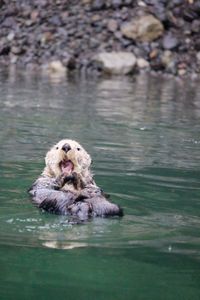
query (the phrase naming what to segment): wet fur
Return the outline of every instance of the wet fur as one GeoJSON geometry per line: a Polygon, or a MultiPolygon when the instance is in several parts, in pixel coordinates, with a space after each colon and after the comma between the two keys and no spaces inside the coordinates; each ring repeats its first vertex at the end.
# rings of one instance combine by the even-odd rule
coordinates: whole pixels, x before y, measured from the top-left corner
{"type": "Polygon", "coordinates": [[[62,140],[50,149],[47,153],[45,160],[46,165],[40,177],[37,179],[29,190],[29,193],[32,197],[33,202],[40,208],[48,212],[53,213],[72,216],[82,221],[86,220],[91,217],[98,216],[102,217],[107,216],[113,216],[117,215],[120,216],[123,214],[122,210],[118,205],[111,203],[103,192],[96,184],[90,169],[91,163],[91,159],[89,155],[81,145],[72,140],[62,140]],[[74,169],[72,173],[68,175],[62,173],[60,166],[60,162],[64,159],[71,155],[74,165],[74,169]],[[72,150],[66,153],[61,149],[65,143],[69,144],[72,150]]]}

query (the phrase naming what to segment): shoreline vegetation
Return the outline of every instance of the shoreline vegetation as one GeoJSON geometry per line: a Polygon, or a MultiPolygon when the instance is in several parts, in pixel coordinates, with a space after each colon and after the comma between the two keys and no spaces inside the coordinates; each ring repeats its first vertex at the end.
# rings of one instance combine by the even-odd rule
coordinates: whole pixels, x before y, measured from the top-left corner
{"type": "Polygon", "coordinates": [[[172,75],[181,77],[188,76],[198,78],[200,73],[200,2],[195,0],[141,0],[136,1],[132,0],[40,0],[28,0],[0,0],[0,23],[1,27],[0,36],[0,66],[15,66],[20,69],[33,70],[45,70],[52,73],[64,74],[71,71],[76,71],[83,73],[97,75],[104,73],[118,75],[126,75],[141,72],[147,72],[172,75]]]}

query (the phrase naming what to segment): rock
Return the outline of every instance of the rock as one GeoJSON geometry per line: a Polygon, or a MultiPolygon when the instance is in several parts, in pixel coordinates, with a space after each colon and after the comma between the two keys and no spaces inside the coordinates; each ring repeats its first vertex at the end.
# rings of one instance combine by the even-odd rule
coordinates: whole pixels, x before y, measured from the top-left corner
{"type": "Polygon", "coordinates": [[[15,18],[11,17],[9,17],[5,18],[5,19],[1,25],[1,27],[14,28],[17,26],[16,23],[16,22],[15,18]]]}
{"type": "Polygon", "coordinates": [[[94,15],[92,15],[91,20],[91,24],[93,24],[94,26],[95,23],[100,21],[101,19],[100,15],[96,14],[94,15]]]}
{"type": "Polygon", "coordinates": [[[139,18],[131,22],[124,24],[121,28],[122,34],[128,38],[130,39],[137,40],[144,42],[150,42],[156,39],[162,35],[164,30],[162,23],[157,19],[151,15],[147,15],[139,18]]]}
{"type": "Polygon", "coordinates": [[[106,52],[102,52],[94,57],[93,60],[94,61],[100,64],[101,64],[103,71],[110,74],[119,75],[125,75],[130,73],[134,69],[136,62],[136,58],[133,53],[125,52],[109,52],[111,53],[106,52]]]}
{"type": "Polygon", "coordinates": [[[134,3],[134,1],[132,0],[124,0],[124,4],[128,6],[135,4],[134,3]]]}
{"type": "Polygon", "coordinates": [[[138,1],[138,6],[145,7],[146,7],[146,3],[143,1],[138,1]]]}
{"type": "Polygon", "coordinates": [[[13,54],[10,56],[10,63],[12,64],[16,64],[18,59],[18,56],[13,54]]]}
{"type": "Polygon", "coordinates": [[[28,27],[32,26],[33,25],[33,21],[30,19],[27,20],[23,23],[28,27]]]}
{"type": "Polygon", "coordinates": [[[198,61],[200,61],[200,52],[197,52],[196,56],[198,61]]]}
{"type": "Polygon", "coordinates": [[[161,61],[167,71],[173,74],[176,74],[176,61],[177,63],[175,56],[174,58],[174,54],[169,50],[165,50],[163,53],[162,58],[161,56],[161,61]]]}
{"type": "Polygon", "coordinates": [[[48,19],[48,22],[53,25],[56,26],[61,26],[62,24],[60,17],[57,15],[53,15],[52,17],[48,19]]]}
{"type": "Polygon", "coordinates": [[[166,68],[165,67],[162,62],[158,59],[156,59],[156,60],[151,62],[151,69],[152,69],[156,71],[162,71],[166,68]]]}
{"type": "Polygon", "coordinates": [[[199,52],[200,50],[200,38],[197,38],[194,42],[194,44],[195,50],[199,52]]]}
{"type": "Polygon", "coordinates": [[[166,35],[165,35],[162,42],[162,45],[164,49],[169,50],[175,49],[179,44],[179,42],[177,38],[170,33],[166,35]]]}
{"type": "Polygon", "coordinates": [[[18,46],[12,46],[11,48],[11,52],[16,55],[19,55],[23,53],[24,51],[24,49],[22,47],[18,46]]]}
{"type": "Polygon", "coordinates": [[[112,19],[110,19],[107,24],[107,27],[109,31],[114,32],[118,29],[118,24],[116,20],[112,19]]]}
{"type": "Polygon", "coordinates": [[[37,19],[39,15],[39,11],[37,10],[33,10],[31,13],[31,20],[32,22],[36,22],[37,19]]]}
{"type": "Polygon", "coordinates": [[[185,8],[183,12],[183,16],[186,21],[190,22],[194,20],[194,19],[198,19],[198,11],[196,11],[195,6],[189,6],[185,8]]]}
{"type": "Polygon", "coordinates": [[[183,76],[187,73],[186,69],[180,69],[179,68],[178,73],[179,76],[183,76]]]}
{"type": "Polygon", "coordinates": [[[95,10],[99,10],[104,8],[105,6],[105,1],[103,0],[94,0],[93,3],[92,8],[95,10]]]}
{"type": "Polygon", "coordinates": [[[165,66],[168,66],[171,62],[173,58],[172,53],[171,51],[167,50],[165,52],[164,50],[163,56],[162,54],[161,60],[165,66]]]}
{"type": "MultiPolygon", "coordinates": [[[[0,61],[4,64],[15,64],[19,66],[25,66],[35,64],[42,66],[46,65],[46,70],[50,73],[48,65],[49,60],[55,61],[59,60],[64,69],[64,73],[70,69],[84,70],[99,73],[98,65],[91,64],[91,57],[100,52],[124,51],[134,54],[137,58],[136,66],[138,70],[145,68],[165,73],[179,74],[186,70],[187,74],[200,73],[200,1],[194,0],[175,0],[171,1],[163,0],[92,0],[68,1],[60,0],[12,1],[0,0],[1,11],[0,18],[1,27],[0,40],[0,61]],[[178,66],[182,61],[188,64],[185,66],[178,66]],[[166,30],[164,33],[163,24],[166,30]]],[[[54,65],[50,67],[52,73],[59,68],[54,65]]],[[[119,72],[117,64],[113,72],[119,72]]]]}
{"type": "Polygon", "coordinates": [[[142,58],[138,58],[137,61],[137,65],[139,69],[142,69],[150,67],[149,66],[149,62],[146,60],[142,58]]]}
{"type": "Polygon", "coordinates": [[[158,56],[159,50],[155,48],[156,49],[154,49],[149,53],[149,57],[152,59],[154,59],[158,56]]]}
{"type": "Polygon", "coordinates": [[[123,5],[123,1],[121,0],[112,0],[112,2],[111,2],[113,7],[116,8],[121,7],[123,5]]]}
{"type": "Polygon", "coordinates": [[[65,24],[68,22],[69,12],[67,11],[63,11],[60,16],[61,18],[62,23],[65,24]]]}
{"type": "Polygon", "coordinates": [[[97,39],[93,38],[91,38],[90,41],[90,47],[93,49],[97,48],[99,45],[99,41],[97,39]]]}
{"type": "Polygon", "coordinates": [[[200,32],[200,20],[196,20],[196,18],[192,23],[191,28],[192,32],[196,33],[200,32]]]}
{"type": "Polygon", "coordinates": [[[15,36],[15,35],[14,31],[11,31],[7,36],[7,40],[11,42],[14,38],[15,36]]]}
{"type": "Polygon", "coordinates": [[[44,32],[39,38],[41,45],[42,46],[52,41],[53,39],[53,34],[49,31],[45,32],[44,32]]]}
{"type": "Polygon", "coordinates": [[[82,0],[82,2],[84,5],[89,4],[93,1],[91,0],[82,0]]]}
{"type": "Polygon", "coordinates": [[[62,63],[61,61],[57,60],[53,61],[48,64],[48,70],[52,73],[57,74],[61,74],[61,75],[66,73],[66,69],[62,63]]]}

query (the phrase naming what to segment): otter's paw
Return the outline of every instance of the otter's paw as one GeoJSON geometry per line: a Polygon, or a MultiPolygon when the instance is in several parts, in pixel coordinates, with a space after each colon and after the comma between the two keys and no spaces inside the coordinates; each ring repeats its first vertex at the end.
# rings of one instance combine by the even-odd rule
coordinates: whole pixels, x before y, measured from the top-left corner
{"type": "Polygon", "coordinates": [[[123,210],[117,205],[108,201],[104,198],[103,200],[102,197],[94,197],[92,198],[84,200],[91,205],[92,209],[92,214],[95,216],[102,216],[100,217],[109,216],[123,216],[123,210]]]}
{"type": "Polygon", "coordinates": [[[91,212],[91,207],[89,203],[81,202],[77,202],[73,204],[68,207],[68,210],[71,215],[76,216],[81,220],[83,221],[88,219],[91,212]]]}

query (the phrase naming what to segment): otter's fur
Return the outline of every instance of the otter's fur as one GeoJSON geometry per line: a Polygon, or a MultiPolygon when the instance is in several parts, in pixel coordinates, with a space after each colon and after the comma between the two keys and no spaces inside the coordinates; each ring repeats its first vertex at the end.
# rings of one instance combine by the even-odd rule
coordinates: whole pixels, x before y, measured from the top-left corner
{"type": "Polygon", "coordinates": [[[38,207],[49,212],[58,214],[75,216],[80,220],[86,220],[92,216],[112,216],[117,215],[121,216],[123,213],[121,208],[117,205],[109,202],[102,190],[97,186],[94,180],[90,169],[91,165],[91,157],[80,144],[73,140],[66,139],[60,141],[47,152],[45,159],[45,163],[46,165],[40,177],[33,184],[29,191],[33,201],[38,207]]]}

